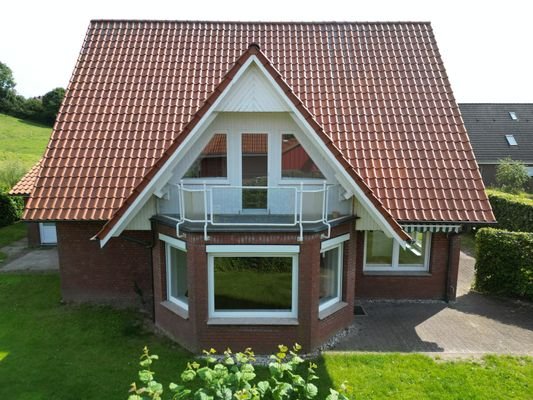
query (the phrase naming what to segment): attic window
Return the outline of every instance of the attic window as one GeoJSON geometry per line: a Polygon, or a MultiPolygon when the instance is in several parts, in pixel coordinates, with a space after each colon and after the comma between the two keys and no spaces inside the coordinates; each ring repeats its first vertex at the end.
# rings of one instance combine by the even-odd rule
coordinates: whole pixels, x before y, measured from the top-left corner
{"type": "Polygon", "coordinates": [[[518,117],[516,113],[517,112],[509,112],[510,118],[515,121],[519,120],[518,119],[518,117]]]}
{"type": "Polygon", "coordinates": [[[507,141],[510,146],[516,146],[518,145],[516,140],[512,134],[507,134],[509,135],[505,135],[507,141]]]}

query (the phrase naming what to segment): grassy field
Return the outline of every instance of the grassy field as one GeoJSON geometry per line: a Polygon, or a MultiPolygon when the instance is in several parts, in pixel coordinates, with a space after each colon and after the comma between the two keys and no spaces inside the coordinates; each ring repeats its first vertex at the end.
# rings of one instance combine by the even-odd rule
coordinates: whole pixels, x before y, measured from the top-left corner
{"type": "Polygon", "coordinates": [[[37,162],[42,156],[49,140],[52,129],[51,127],[24,120],[2,114],[0,114],[0,164],[18,159],[27,169],[37,162]]]}
{"type": "MultiPolygon", "coordinates": [[[[27,228],[26,224],[22,222],[20,222],[4,227],[0,228],[0,248],[1,248],[11,243],[26,237],[27,233],[27,228]]],[[[6,257],[6,254],[0,251],[0,263],[4,261],[6,257]]]]}
{"type": "MultiPolygon", "coordinates": [[[[136,377],[138,355],[144,345],[148,345],[152,353],[161,357],[154,366],[157,379],[166,385],[171,381],[179,382],[179,374],[191,355],[165,338],[156,336],[143,329],[138,314],[132,311],[118,311],[105,307],[60,305],[59,278],[57,274],[0,274],[0,399],[125,399],[130,384],[136,377]]],[[[487,357],[480,361],[442,362],[421,355],[371,354],[326,354],[323,359],[318,360],[321,391],[333,383],[336,387],[346,380],[355,399],[530,399],[533,391],[533,358],[487,357]]]]}

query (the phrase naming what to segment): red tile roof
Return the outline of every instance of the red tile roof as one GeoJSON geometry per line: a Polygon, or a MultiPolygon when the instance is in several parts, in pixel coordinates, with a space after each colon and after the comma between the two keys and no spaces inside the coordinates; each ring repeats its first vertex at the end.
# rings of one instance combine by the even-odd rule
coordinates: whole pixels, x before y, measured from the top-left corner
{"type": "Polygon", "coordinates": [[[41,168],[41,160],[31,167],[31,168],[17,183],[9,192],[10,195],[29,196],[32,192],[36,182],[39,172],[41,168]]]}
{"type": "Polygon", "coordinates": [[[197,113],[252,42],[258,43],[272,74],[279,72],[290,93],[312,117],[312,125],[341,160],[343,165],[362,178],[361,184],[373,191],[375,204],[400,221],[462,221],[485,222],[494,220],[468,139],[442,63],[430,25],[426,23],[249,23],[138,21],[93,21],[90,26],[44,159],[41,173],[26,209],[25,219],[109,220],[133,200],[141,182],[149,179],[166,150],[175,148],[198,119],[197,113]]]}

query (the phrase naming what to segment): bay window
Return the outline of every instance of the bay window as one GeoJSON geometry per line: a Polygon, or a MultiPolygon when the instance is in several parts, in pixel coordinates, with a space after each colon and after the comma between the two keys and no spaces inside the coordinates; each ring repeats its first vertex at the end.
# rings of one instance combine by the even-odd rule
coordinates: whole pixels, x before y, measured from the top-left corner
{"type": "Polygon", "coordinates": [[[208,256],[209,316],[215,318],[297,318],[297,296],[298,246],[259,246],[239,245],[233,246],[214,245],[207,246],[208,256]]]}
{"type": "Polygon", "coordinates": [[[185,242],[160,234],[160,239],[165,242],[166,265],[167,299],[170,302],[187,311],[188,309],[188,301],[189,295],[188,290],[187,267],[187,261],[186,246],[185,242]]]}
{"type": "Polygon", "coordinates": [[[407,244],[405,249],[401,248],[398,242],[388,237],[381,231],[367,231],[365,234],[365,254],[364,271],[389,271],[393,272],[412,271],[428,271],[429,267],[429,256],[431,240],[431,234],[428,232],[415,232],[411,233],[413,241],[407,244]]]}
{"type": "Polygon", "coordinates": [[[349,240],[349,235],[347,234],[322,242],[321,246],[320,263],[319,305],[319,312],[333,305],[342,301],[342,286],[343,264],[343,251],[344,241],[349,240]]]}

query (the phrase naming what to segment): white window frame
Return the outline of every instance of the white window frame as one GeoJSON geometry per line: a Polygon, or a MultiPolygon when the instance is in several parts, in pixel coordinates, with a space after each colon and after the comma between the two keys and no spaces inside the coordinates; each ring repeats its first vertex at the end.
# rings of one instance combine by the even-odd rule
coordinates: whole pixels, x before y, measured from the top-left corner
{"type": "Polygon", "coordinates": [[[346,234],[322,242],[321,245],[320,258],[326,252],[331,250],[338,249],[338,260],[337,271],[338,275],[337,286],[337,296],[321,304],[319,299],[319,312],[320,312],[342,301],[342,297],[343,295],[342,291],[344,266],[344,243],[350,239],[350,234],[346,234]]]}
{"type": "Polygon", "coordinates": [[[298,317],[298,288],[299,246],[285,245],[262,245],[258,246],[252,245],[209,245],[205,247],[208,254],[208,308],[209,318],[246,318],[261,319],[259,318],[272,319],[289,318],[294,319],[298,317]],[[286,257],[292,259],[292,298],[290,311],[264,311],[260,310],[242,311],[238,310],[234,311],[219,311],[215,310],[214,287],[214,259],[217,257],[286,257]]]}
{"type": "Polygon", "coordinates": [[[172,303],[179,307],[188,312],[189,303],[182,300],[173,296],[171,292],[171,287],[170,282],[172,281],[171,254],[171,248],[174,248],[180,251],[187,253],[186,244],[185,242],[171,237],[163,234],[159,234],[159,239],[165,243],[165,251],[166,273],[166,288],[167,300],[172,303]]]}
{"type": "Polygon", "coordinates": [[[424,236],[425,244],[424,261],[422,265],[418,264],[408,265],[410,264],[402,264],[400,267],[399,260],[399,243],[393,239],[392,264],[367,264],[367,239],[368,231],[365,231],[364,244],[364,260],[363,271],[366,272],[429,272],[429,267],[432,235],[431,232],[423,232],[424,236]]]}

